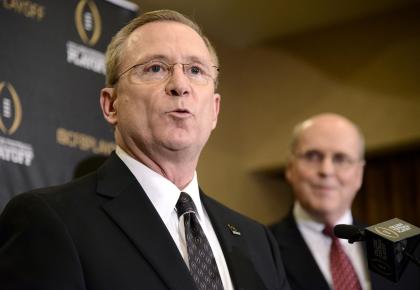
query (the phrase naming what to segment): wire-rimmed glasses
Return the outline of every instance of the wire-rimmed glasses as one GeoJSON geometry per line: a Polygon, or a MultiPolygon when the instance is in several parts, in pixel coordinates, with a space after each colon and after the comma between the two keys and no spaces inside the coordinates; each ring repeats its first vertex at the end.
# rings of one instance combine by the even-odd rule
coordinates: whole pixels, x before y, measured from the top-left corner
{"type": "Polygon", "coordinates": [[[211,81],[216,82],[216,76],[220,69],[216,66],[208,66],[201,63],[177,63],[171,64],[158,60],[152,60],[145,63],[137,64],[134,65],[122,72],[117,78],[114,83],[118,82],[118,80],[125,76],[128,76],[130,81],[137,84],[154,82],[166,80],[173,74],[174,67],[180,64],[185,75],[192,83],[199,85],[207,85],[211,79],[211,81]]]}

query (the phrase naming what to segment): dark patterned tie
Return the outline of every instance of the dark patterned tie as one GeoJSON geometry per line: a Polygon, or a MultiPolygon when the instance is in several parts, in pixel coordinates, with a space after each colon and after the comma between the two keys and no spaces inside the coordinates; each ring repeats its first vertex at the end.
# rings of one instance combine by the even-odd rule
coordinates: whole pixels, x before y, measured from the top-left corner
{"type": "Polygon", "coordinates": [[[219,273],[215,259],[208,241],[202,229],[196,216],[196,208],[192,199],[187,193],[182,192],[176,205],[178,217],[184,216],[185,234],[187,245],[187,250],[189,259],[190,271],[193,278],[198,289],[203,290],[223,290],[223,285],[219,273]]]}
{"type": "Polygon", "coordinates": [[[331,225],[326,225],[323,233],[328,236],[332,239],[330,254],[330,266],[333,282],[333,289],[338,290],[360,290],[363,288],[361,286],[354,268],[349,258],[344,251],[337,237],[333,233],[333,229],[331,225]]]}

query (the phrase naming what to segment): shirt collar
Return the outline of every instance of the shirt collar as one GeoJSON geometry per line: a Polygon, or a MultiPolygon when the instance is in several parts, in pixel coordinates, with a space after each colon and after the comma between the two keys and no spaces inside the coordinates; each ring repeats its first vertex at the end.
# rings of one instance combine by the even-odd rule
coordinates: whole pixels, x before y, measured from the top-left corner
{"type": "MultiPolygon", "coordinates": [[[[324,223],[321,223],[311,216],[311,215],[308,211],[303,208],[301,204],[297,201],[295,201],[293,209],[293,214],[297,223],[301,226],[309,230],[313,231],[320,232],[324,229],[325,225],[324,223]]],[[[338,224],[352,224],[353,222],[353,218],[350,209],[349,209],[342,215],[344,216],[340,217],[334,226],[338,224]]]]}
{"type": "Polygon", "coordinates": [[[157,211],[164,223],[167,225],[173,212],[175,212],[175,206],[178,200],[181,191],[188,193],[193,200],[197,209],[198,217],[204,217],[203,208],[201,203],[196,171],[193,178],[185,188],[181,190],[172,182],[135,159],[128,155],[121,147],[117,146],[116,149],[116,153],[129,169],[135,177],[143,189],[157,211]]]}

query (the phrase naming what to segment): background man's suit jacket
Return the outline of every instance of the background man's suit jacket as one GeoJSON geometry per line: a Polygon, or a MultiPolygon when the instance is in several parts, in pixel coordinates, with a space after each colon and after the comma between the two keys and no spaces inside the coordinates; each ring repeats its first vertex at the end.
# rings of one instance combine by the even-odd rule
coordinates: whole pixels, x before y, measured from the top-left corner
{"type": "MultiPolygon", "coordinates": [[[[187,267],[172,238],[149,199],[135,178],[121,160],[113,153],[103,166],[90,175],[61,186],[33,191],[19,195],[10,202],[0,218],[0,289],[9,290],[15,289],[64,290],[76,289],[105,290],[145,289],[149,290],[170,289],[186,290],[196,288],[187,267]]],[[[235,289],[289,289],[276,242],[267,228],[227,208],[202,193],[201,198],[221,244],[235,289]]]]}
{"type": "MultiPolygon", "coordinates": [[[[298,229],[297,225],[291,211],[282,221],[270,227],[278,243],[289,282],[290,286],[292,290],[330,290],[329,286],[311,253],[310,250],[298,229]]],[[[373,272],[370,272],[372,286],[372,290],[420,290],[420,269],[410,263],[406,269],[400,281],[396,284],[384,278],[373,272]]]]}

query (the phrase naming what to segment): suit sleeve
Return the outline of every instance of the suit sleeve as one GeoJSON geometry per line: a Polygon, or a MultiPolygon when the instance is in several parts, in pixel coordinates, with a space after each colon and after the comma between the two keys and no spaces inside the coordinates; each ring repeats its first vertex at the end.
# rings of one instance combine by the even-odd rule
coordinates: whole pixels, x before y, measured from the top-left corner
{"type": "Polygon", "coordinates": [[[286,275],[283,263],[277,243],[274,237],[270,231],[266,227],[265,230],[268,238],[270,247],[273,254],[273,258],[277,269],[279,280],[279,289],[284,290],[290,290],[290,288],[286,275]]]}
{"type": "Polygon", "coordinates": [[[85,290],[81,265],[72,240],[63,223],[59,217],[40,196],[33,194],[21,194],[10,201],[0,217],[0,289],[10,290],[19,289],[44,290],[85,290]]]}

